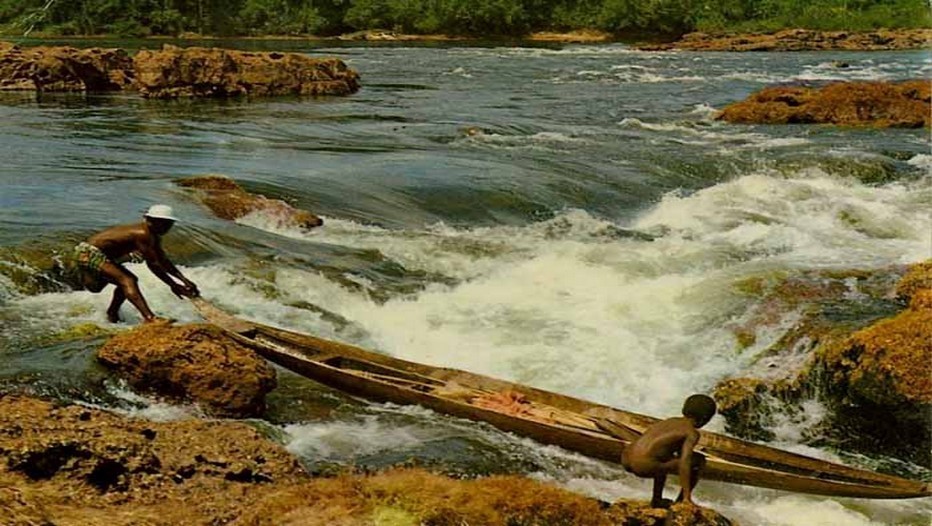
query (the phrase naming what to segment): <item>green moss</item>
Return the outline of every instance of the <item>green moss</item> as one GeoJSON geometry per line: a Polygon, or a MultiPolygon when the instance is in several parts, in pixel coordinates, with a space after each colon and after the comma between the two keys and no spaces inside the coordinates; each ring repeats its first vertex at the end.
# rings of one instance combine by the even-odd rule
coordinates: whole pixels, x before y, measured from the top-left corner
{"type": "Polygon", "coordinates": [[[55,343],[76,340],[86,340],[99,338],[115,334],[120,331],[101,327],[93,323],[80,323],[58,332],[50,334],[43,338],[43,343],[55,343]]]}
{"type": "Polygon", "coordinates": [[[378,506],[372,512],[370,521],[375,526],[417,526],[422,523],[415,515],[403,509],[390,506],[378,506]]]}

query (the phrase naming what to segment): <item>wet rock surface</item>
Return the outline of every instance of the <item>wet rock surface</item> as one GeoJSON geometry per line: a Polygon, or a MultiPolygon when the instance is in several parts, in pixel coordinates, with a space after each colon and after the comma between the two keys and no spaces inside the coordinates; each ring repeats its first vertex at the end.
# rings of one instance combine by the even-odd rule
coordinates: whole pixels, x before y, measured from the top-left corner
{"type": "Polygon", "coordinates": [[[178,180],[177,184],[182,187],[194,189],[202,202],[212,210],[214,214],[223,219],[234,220],[255,213],[260,214],[280,227],[314,228],[323,224],[322,219],[308,211],[297,209],[280,199],[271,199],[261,195],[249,193],[232,179],[217,175],[207,175],[178,180]]]}
{"type": "Polygon", "coordinates": [[[137,87],[142,97],[157,98],[298,95],[346,95],[359,90],[358,74],[338,59],[328,58],[319,59],[296,53],[271,53],[246,52],[215,48],[182,48],[166,45],[159,51],[142,50],[134,56],[134,63],[137,87]]]}
{"type": "Polygon", "coordinates": [[[60,526],[99,524],[113,525],[325,525],[420,524],[445,525],[480,524],[490,526],[529,524],[596,526],[659,526],[663,524],[728,525],[732,522],[709,509],[676,504],[670,510],[652,509],[644,502],[624,500],[611,505],[521,476],[499,476],[463,481],[415,469],[398,469],[367,475],[347,473],[333,478],[310,478],[282,447],[267,440],[252,428],[242,423],[194,420],[162,423],[123,417],[99,410],[73,405],[62,406],[46,401],[18,395],[0,395],[0,523],[7,525],[54,524],[60,526]]]}
{"type": "Polygon", "coordinates": [[[140,326],[112,337],[97,352],[98,361],[115,370],[137,389],[153,392],[172,399],[195,402],[212,415],[235,417],[259,416],[265,409],[265,395],[276,386],[275,370],[252,351],[229,338],[219,329],[208,324],[172,325],[165,323],[155,323],[140,326]]]}
{"type": "Polygon", "coordinates": [[[863,33],[839,31],[829,32],[799,29],[790,29],[768,34],[761,33],[730,35],[718,35],[698,32],[688,34],[676,42],[641,46],[641,50],[656,51],[666,50],[713,51],[801,51],[826,50],[882,50],[921,49],[927,46],[932,37],[932,29],[898,30],[881,30],[863,33]]]}
{"type": "Polygon", "coordinates": [[[827,124],[855,126],[918,128],[932,124],[932,87],[927,80],[912,80],[903,82],[838,82],[821,88],[801,87],[770,87],[753,94],[745,100],[727,106],[718,118],[732,123],[759,124],[827,124]]]}
{"type": "Polygon", "coordinates": [[[6,43],[0,43],[0,90],[13,91],[58,92],[108,92],[125,90],[132,87],[134,76],[133,61],[123,49],[105,48],[78,49],[71,47],[21,47],[6,43]]]}
{"type": "Polygon", "coordinates": [[[790,321],[792,325],[758,357],[745,376],[729,378],[719,383],[714,394],[731,433],[747,438],[770,441],[778,413],[784,416],[806,412],[802,404],[815,399],[830,409],[822,428],[815,431],[853,450],[880,452],[925,466],[932,462],[929,452],[932,434],[932,304],[925,300],[932,296],[929,286],[930,260],[904,268],[823,276],[819,279],[788,278],[782,283],[769,287],[757,313],[739,330],[756,334],[790,321]]]}

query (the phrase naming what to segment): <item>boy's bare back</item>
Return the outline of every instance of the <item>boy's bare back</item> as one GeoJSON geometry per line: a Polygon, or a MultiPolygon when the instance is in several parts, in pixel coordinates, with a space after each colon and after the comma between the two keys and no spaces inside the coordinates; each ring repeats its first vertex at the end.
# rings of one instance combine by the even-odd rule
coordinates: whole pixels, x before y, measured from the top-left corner
{"type": "Polygon", "coordinates": [[[679,457],[685,443],[695,444],[700,436],[691,419],[684,417],[675,417],[657,423],[649,427],[640,438],[631,443],[624,451],[622,461],[626,469],[640,476],[654,476],[658,469],[662,469],[664,464],[679,457]]]}

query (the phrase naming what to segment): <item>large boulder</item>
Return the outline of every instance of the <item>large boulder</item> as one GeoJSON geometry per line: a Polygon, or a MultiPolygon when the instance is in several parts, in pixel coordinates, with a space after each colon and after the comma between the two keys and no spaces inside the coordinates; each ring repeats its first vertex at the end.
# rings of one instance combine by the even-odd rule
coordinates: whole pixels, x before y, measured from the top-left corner
{"type": "Polygon", "coordinates": [[[215,326],[205,324],[173,325],[166,323],[146,324],[114,336],[99,349],[97,357],[101,363],[116,370],[135,388],[175,399],[196,402],[211,414],[228,417],[247,417],[260,415],[265,410],[265,395],[276,386],[275,370],[252,351],[235,342],[215,326]]]}
{"type": "Polygon", "coordinates": [[[195,190],[200,200],[220,218],[234,220],[254,213],[260,214],[277,226],[284,227],[313,228],[324,224],[321,218],[305,210],[296,209],[282,200],[270,199],[258,194],[251,194],[230,178],[218,175],[206,175],[176,180],[178,185],[195,190]]]}
{"type": "Polygon", "coordinates": [[[134,56],[136,85],[143,97],[156,98],[254,96],[285,95],[345,95],[359,90],[358,74],[336,58],[313,58],[299,53],[247,52],[215,48],[182,48],[166,45],[159,51],[142,50],[134,56]]]}
{"type": "Polygon", "coordinates": [[[813,430],[818,436],[828,437],[850,449],[882,452],[923,465],[929,464],[932,433],[932,290],[931,260],[903,268],[890,269],[844,278],[845,289],[831,294],[833,280],[824,274],[822,288],[770,286],[759,305],[765,309],[748,317],[751,323],[738,326],[742,332],[766,334],[794,319],[793,325],[759,354],[757,360],[739,376],[724,379],[717,386],[714,394],[729,431],[743,437],[762,440],[773,439],[772,429],[779,418],[805,413],[807,400],[817,400],[831,410],[821,428],[813,430]],[[796,289],[798,296],[810,298],[806,303],[775,301],[767,295],[796,289]],[[783,311],[787,316],[777,314],[785,303],[795,304],[794,311],[783,311]]]}
{"type": "Polygon", "coordinates": [[[104,49],[100,48],[80,49],[69,47],[37,47],[25,48],[5,43],[0,48],[0,90],[23,90],[41,92],[63,91],[70,92],[104,92],[125,90],[133,84],[133,60],[121,49],[104,49]]]}
{"type": "MultiPolygon", "coordinates": [[[[848,427],[863,431],[876,442],[886,445],[902,455],[916,458],[915,448],[922,452],[917,457],[928,464],[929,444],[932,444],[932,363],[932,305],[915,303],[902,312],[856,332],[842,342],[819,347],[808,381],[815,382],[820,386],[823,398],[848,427]]],[[[929,297],[925,294],[916,293],[915,297],[929,297]]]]}
{"type": "Polygon", "coordinates": [[[809,124],[818,123],[853,126],[920,128],[932,124],[930,117],[932,110],[932,87],[927,80],[913,80],[902,82],[841,82],[831,84],[820,89],[807,87],[770,87],[751,95],[746,100],[728,105],[717,118],[734,123],[789,124],[809,124]]]}

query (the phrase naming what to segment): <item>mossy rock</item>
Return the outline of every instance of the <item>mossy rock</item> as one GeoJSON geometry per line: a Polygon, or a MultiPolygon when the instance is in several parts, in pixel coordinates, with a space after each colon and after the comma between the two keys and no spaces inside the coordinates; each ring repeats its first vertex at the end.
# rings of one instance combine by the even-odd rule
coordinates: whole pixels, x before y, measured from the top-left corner
{"type": "Polygon", "coordinates": [[[901,278],[896,287],[895,291],[898,298],[905,302],[909,303],[914,296],[919,292],[932,290],[932,258],[909,266],[905,275],[901,278]]]}

